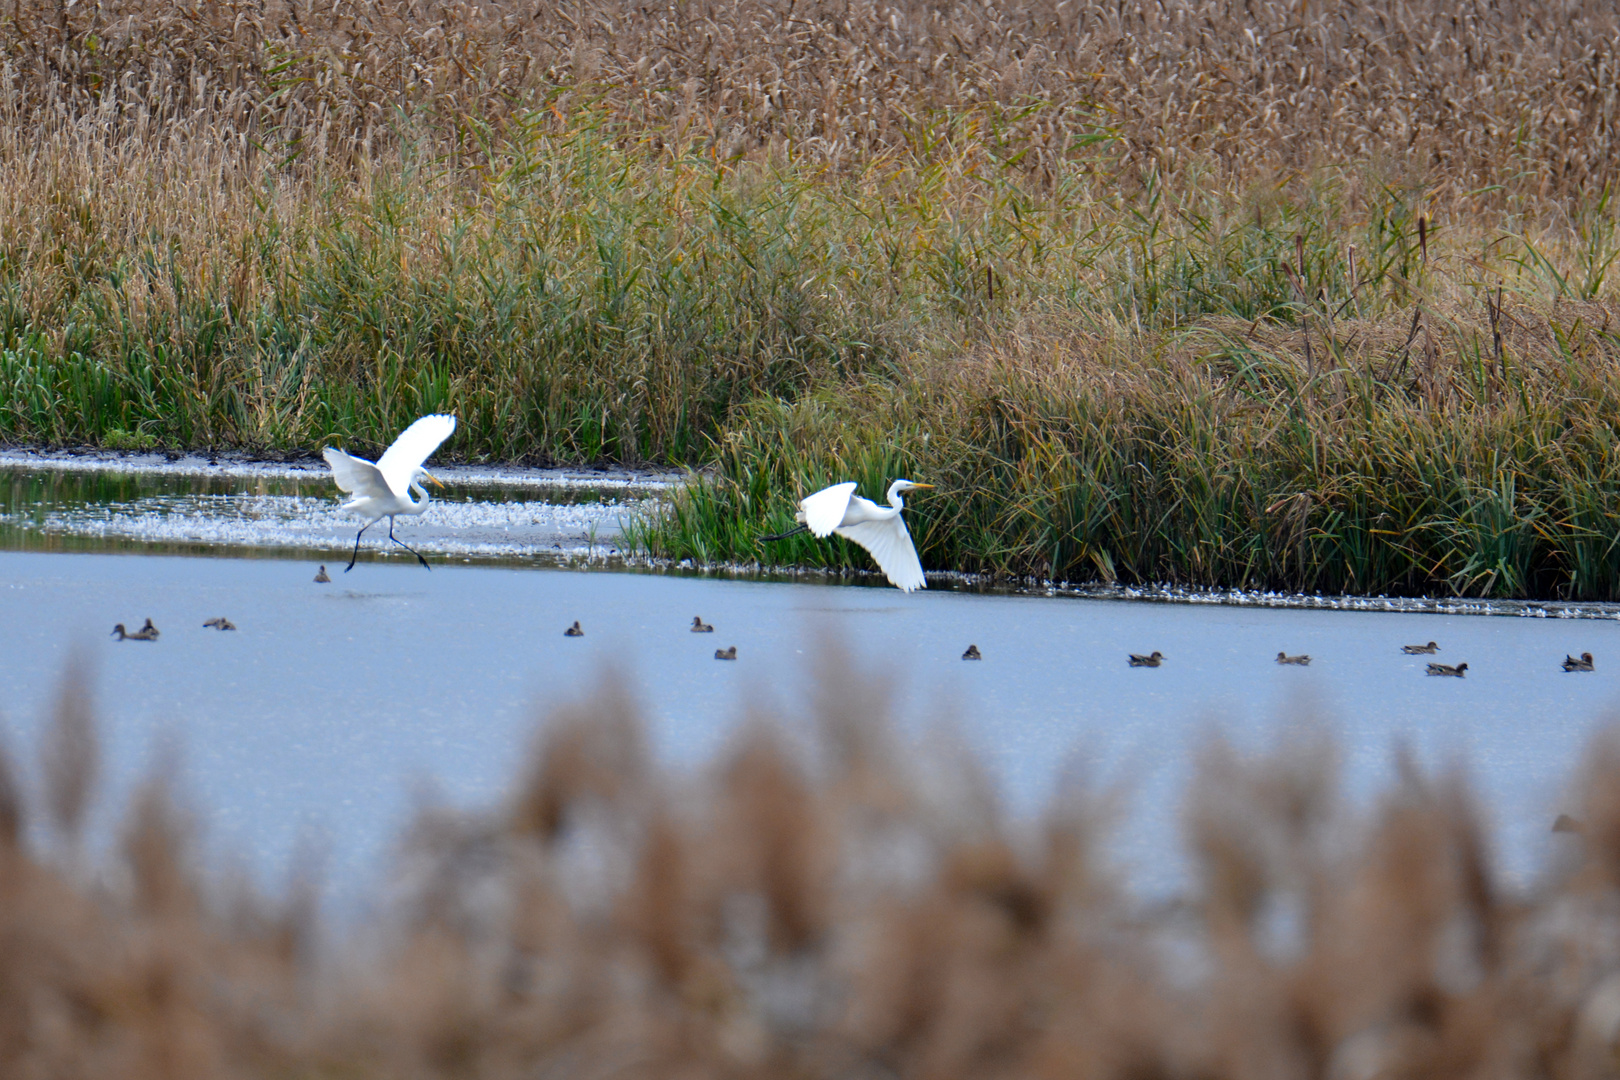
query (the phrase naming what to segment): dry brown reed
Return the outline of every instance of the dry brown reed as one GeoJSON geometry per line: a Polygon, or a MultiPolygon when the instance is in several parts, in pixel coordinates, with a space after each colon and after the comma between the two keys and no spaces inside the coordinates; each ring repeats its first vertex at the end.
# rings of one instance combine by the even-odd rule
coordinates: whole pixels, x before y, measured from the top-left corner
{"type": "Polygon", "coordinates": [[[819,0],[714,0],[697,4],[440,2],[436,0],[217,0],[184,6],[143,0],[16,0],[0,18],[6,123],[35,127],[51,118],[113,113],[145,139],[201,123],[226,128],[241,148],[320,162],[364,163],[396,135],[402,115],[421,119],[448,153],[479,153],[482,124],[500,125],[524,109],[547,105],[562,119],[583,100],[602,102],[626,133],[683,147],[695,137],[724,157],[775,147],[836,164],[894,155],[924,159],[971,144],[1051,178],[1101,135],[1115,161],[1168,174],[1214,166],[1238,174],[1383,159],[1430,170],[1453,195],[1502,184],[1538,197],[1600,187],[1615,179],[1620,25],[1612,5],[1594,2],[1392,0],[1382,3],[1197,0],[1168,4],[1015,2],[930,5],[819,0]]]}
{"type": "Polygon", "coordinates": [[[1600,737],[1586,759],[1578,834],[1548,835],[1550,869],[1532,889],[1511,892],[1498,881],[1467,785],[1456,775],[1428,776],[1402,757],[1397,780],[1373,807],[1357,807],[1336,796],[1337,757],[1324,738],[1286,738],[1270,756],[1244,757],[1217,741],[1205,748],[1185,810],[1196,883],[1175,904],[1144,904],[1124,890],[1097,843],[1115,823],[1093,798],[1060,797],[1038,826],[1009,824],[965,760],[935,771],[896,751],[881,714],[857,703],[884,699],[860,678],[817,701],[810,747],[758,715],[710,768],[682,778],[650,762],[635,707],[614,675],[594,697],[553,716],[509,802],[486,812],[425,808],[406,839],[391,896],[367,948],[345,947],[343,922],[322,925],[304,891],[276,903],[198,870],[195,829],[162,776],[142,788],[126,813],[121,854],[93,875],[23,828],[13,766],[0,756],[0,1074],[14,1078],[413,1077],[1185,1077],[1189,1078],[1594,1077],[1612,1074],[1620,1037],[1620,740],[1600,737]]]}
{"type": "Polygon", "coordinates": [[[907,511],[926,566],[1056,581],[1283,589],[1351,593],[1610,599],[1620,594],[1609,515],[1616,475],[1610,468],[1620,316],[1610,298],[1547,304],[1471,296],[1464,277],[1425,273],[1420,293],[1367,290],[1367,315],[1352,316],[1348,297],[1310,303],[1296,322],[1203,315],[1187,325],[1152,330],[1118,319],[1052,314],[1012,319],[967,346],[908,358],[888,380],[870,379],[792,403],[762,402],[735,413],[715,471],[673,498],[668,518],[647,525],[644,545],[667,557],[710,561],[763,558],[841,567],[865,565],[840,546],[788,540],[764,550],[755,537],[781,528],[795,494],[847,477],[878,493],[896,475],[923,477],[938,488],[907,511]]]}
{"type": "MultiPolygon", "coordinates": [[[[675,559],[751,561],[759,525],[804,484],[835,467],[925,469],[966,479],[924,543],[925,565],[969,571],[1202,584],[1610,598],[1620,595],[1620,553],[1597,541],[1613,478],[1585,423],[1614,400],[1618,14],[1595,0],[1109,3],[894,5],[803,0],[581,5],[375,0],[243,0],[176,5],[139,0],[14,0],[0,24],[0,438],[36,444],[309,451],[334,441],[374,450],[421,412],[454,410],[462,422],[445,455],[530,461],[647,460],[714,467],[761,492],[697,510],[643,548],[675,559]],[[1227,443],[1226,415],[1254,421],[1237,452],[1201,472],[1201,458],[1145,500],[1123,471],[1087,489],[1091,434],[1118,435],[1136,470],[1178,431],[1227,443]],[[1332,451],[1439,426],[1446,476],[1384,462],[1409,493],[1363,513],[1364,463],[1332,451]],[[834,434],[795,443],[765,428],[787,402],[834,434]],[[1165,536],[1142,536],[1141,522],[1203,502],[1165,536]],[[878,432],[851,400],[915,421],[878,432]],[[1095,492],[1120,511],[1100,532],[1095,492]]],[[[775,549],[796,562],[851,561],[800,546],[775,549]]]]}
{"type": "Polygon", "coordinates": [[[87,660],[77,655],[70,660],[67,676],[63,681],[50,729],[42,748],[41,763],[51,823],[61,837],[71,844],[78,840],[99,770],[99,743],[94,729],[92,707],[88,694],[87,660]]]}

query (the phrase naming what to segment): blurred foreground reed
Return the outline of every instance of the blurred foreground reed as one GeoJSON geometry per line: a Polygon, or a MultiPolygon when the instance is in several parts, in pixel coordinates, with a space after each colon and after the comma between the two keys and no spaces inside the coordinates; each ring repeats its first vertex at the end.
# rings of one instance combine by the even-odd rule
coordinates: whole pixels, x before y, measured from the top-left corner
{"type": "Polygon", "coordinates": [[[1620,741],[1597,741],[1583,768],[1583,833],[1547,837],[1562,853],[1534,889],[1511,894],[1498,883],[1466,783],[1403,766],[1374,807],[1351,807],[1336,797],[1333,747],[1309,736],[1285,739],[1269,757],[1250,761],[1215,741],[1205,747],[1186,803],[1185,834],[1197,884],[1175,904],[1146,906],[1128,896],[1100,853],[1109,801],[1083,789],[1063,790],[1035,826],[1008,823],[973,760],[945,755],[926,768],[895,752],[878,685],[824,678],[805,739],[756,714],[707,769],[677,777],[650,761],[635,707],[613,677],[588,701],[552,713],[507,801],[489,810],[424,809],[401,842],[396,872],[364,948],[322,918],[307,881],[276,900],[199,867],[196,827],[162,774],[142,786],[121,819],[117,851],[99,864],[85,854],[81,828],[98,769],[83,672],[70,672],[45,746],[39,799],[12,760],[0,756],[0,1075],[22,1078],[405,1077],[1234,1077],[1594,1077],[1614,1074],[1620,1043],[1620,741]]]}

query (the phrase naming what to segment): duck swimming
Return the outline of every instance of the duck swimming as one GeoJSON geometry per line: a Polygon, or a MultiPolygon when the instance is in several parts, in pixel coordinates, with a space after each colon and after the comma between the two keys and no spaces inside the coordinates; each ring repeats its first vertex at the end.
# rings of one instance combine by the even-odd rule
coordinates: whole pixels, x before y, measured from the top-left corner
{"type": "Polygon", "coordinates": [[[313,579],[315,583],[330,583],[331,580],[327,572],[326,568],[323,564],[319,566],[317,575],[313,579]]]}
{"type": "Polygon", "coordinates": [[[1129,654],[1129,666],[1160,667],[1164,655],[1157,650],[1149,655],[1129,654]]]}
{"type": "Polygon", "coordinates": [[[1280,650],[1276,658],[1276,662],[1280,665],[1287,665],[1308,666],[1311,661],[1311,657],[1306,654],[1302,654],[1291,656],[1280,650]]]}
{"type": "Polygon", "coordinates": [[[573,624],[564,631],[564,635],[568,637],[580,637],[584,636],[584,632],[581,627],[580,623],[577,619],[573,624]]]}
{"type": "Polygon", "coordinates": [[[1565,813],[1560,813],[1554,821],[1551,832],[1560,833],[1582,834],[1586,831],[1585,824],[1565,813]]]}
{"type": "Polygon", "coordinates": [[[714,629],[712,625],[704,623],[700,616],[694,616],[690,631],[694,633],[711,633],[714,629]]]}
{"type": "Polygon", "coordinates": [[[159,633],[148,618],[146,626],[142,629],[133,633],[126,632],[124,624],[116,624],[112,632],[119,640],[154,641],[158,639],[159,633]]]}
{"type": "Polygon", "coordinates": [[[202,624],[205,628],[213,628],[222,631],[234,631],[238,628],[228,618],[222,617],[211,619],[202,624]]]}
{"type": "Polygon", "coordinates": [[[725,649],[716,649],[714,655],[716,660],[729,660],[733,661],[737,659],[737,647],[734,645],[725,649]]]}
{"type": "Polygon", "coordinates": [[[962,655],[962,660],[982,660],[982,655],[975,644],[970,644],[966,650],[962,655]]]}
{"type": "Polygon", "coordinates": [[[1424,645],[1407,645],[1402,647],[1402,652],[1409,655],[1432,654],[1437,652],[1440,649],[1436,642],[1431,641],[1424,645]]]}
{"type": "Polygon", "coordinates": [[[1594,672],[1594,662],[1592,653],[1585,652],[1578,658],[1567,655],[1561,666],[1565,672],[1594,672]]]}
{"type": "Polygon", "coordinates": [[[1462,663],[1454,666],[1438,663],[1428,663],[1427,668],[1427,674],[1431,676],[1444,676],[1465,677],[1465,673],[1468,668],[1468,663],[1462,663]]]}

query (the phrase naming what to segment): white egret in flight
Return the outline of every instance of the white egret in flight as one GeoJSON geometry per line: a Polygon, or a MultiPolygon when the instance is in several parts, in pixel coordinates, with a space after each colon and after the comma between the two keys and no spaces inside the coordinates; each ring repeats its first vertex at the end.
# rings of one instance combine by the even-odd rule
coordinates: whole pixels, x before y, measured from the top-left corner
{"type": "Polygon", "coordinates": [[[856,482],[846,482],[823,489],[802,500],[796,518],[801,524],[785,533],[761,537],[766,541],[779,540],[808,530],[820,539],[834,532],[857,543],[868,551],[892,584],[904,592],[926,587],[926,580],[909,533],[901,517],[904,506],[901,496],[904,492],[933,487],[898,478],[888,487],[886,508],[855,494],[856,482]]]}
{"type": "Polygon", "coordinates": [[[422,555],[392,535],[395,515],[421,515],[426,509],[431,499],[419,482],[423,479],[442,487],[442,483],[423,469],[422,464],[455,429],[457,421],[453,415],[435,414],[419,418],[401,434],[375,464],[331,447],[323,449],[323,456],[333,471],[336,485],[354,496],[341,507],[368,519],[357,534],[354,552],[345,572],[354,566],[363,532],[385,516],[390,519],[389,539],[414,554],[424,567],[431,568],[422,555]],[[412,492],[421,497],[419,502],[411,499],[412,492]]]}

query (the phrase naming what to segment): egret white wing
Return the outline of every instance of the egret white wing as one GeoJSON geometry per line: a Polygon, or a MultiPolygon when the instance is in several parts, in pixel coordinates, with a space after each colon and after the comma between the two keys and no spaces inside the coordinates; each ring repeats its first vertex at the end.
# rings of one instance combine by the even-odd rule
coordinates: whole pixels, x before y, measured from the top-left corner
{"type": "Polygon", "coordinates": [[[858,485],[854,482],[845,482],[826,488],[807,497],[800,502],[803,521],[816,537],[826,537],[842,524],[851,496],[858,485]]]}
{"type": "Polygon", "coordinates": [[[868,551],[893,585],[906,593],[926,586],[926,580],[908,530],[899,515],[884,519],[864,521],[853,525],[837,528],[837,533],[859,544],[868,551]]]}
{"type": "Polygon", "coordinates": [[[323,456],[333,471],[335,482],[340,489],[360,497],[388,497],[391,493],[383,474],[376,464],[353,456],[339,449],[328,447],[323,450],[323,456]]]}
{"type": "Polygon", "coordinates": [[[378,461],[377,466],[392,493],[407,499],[409,485],[415,472],[438,447],[455,429],[457,422],[453,415],[434,414],[421,417],[400,434],[378,461]]]}

